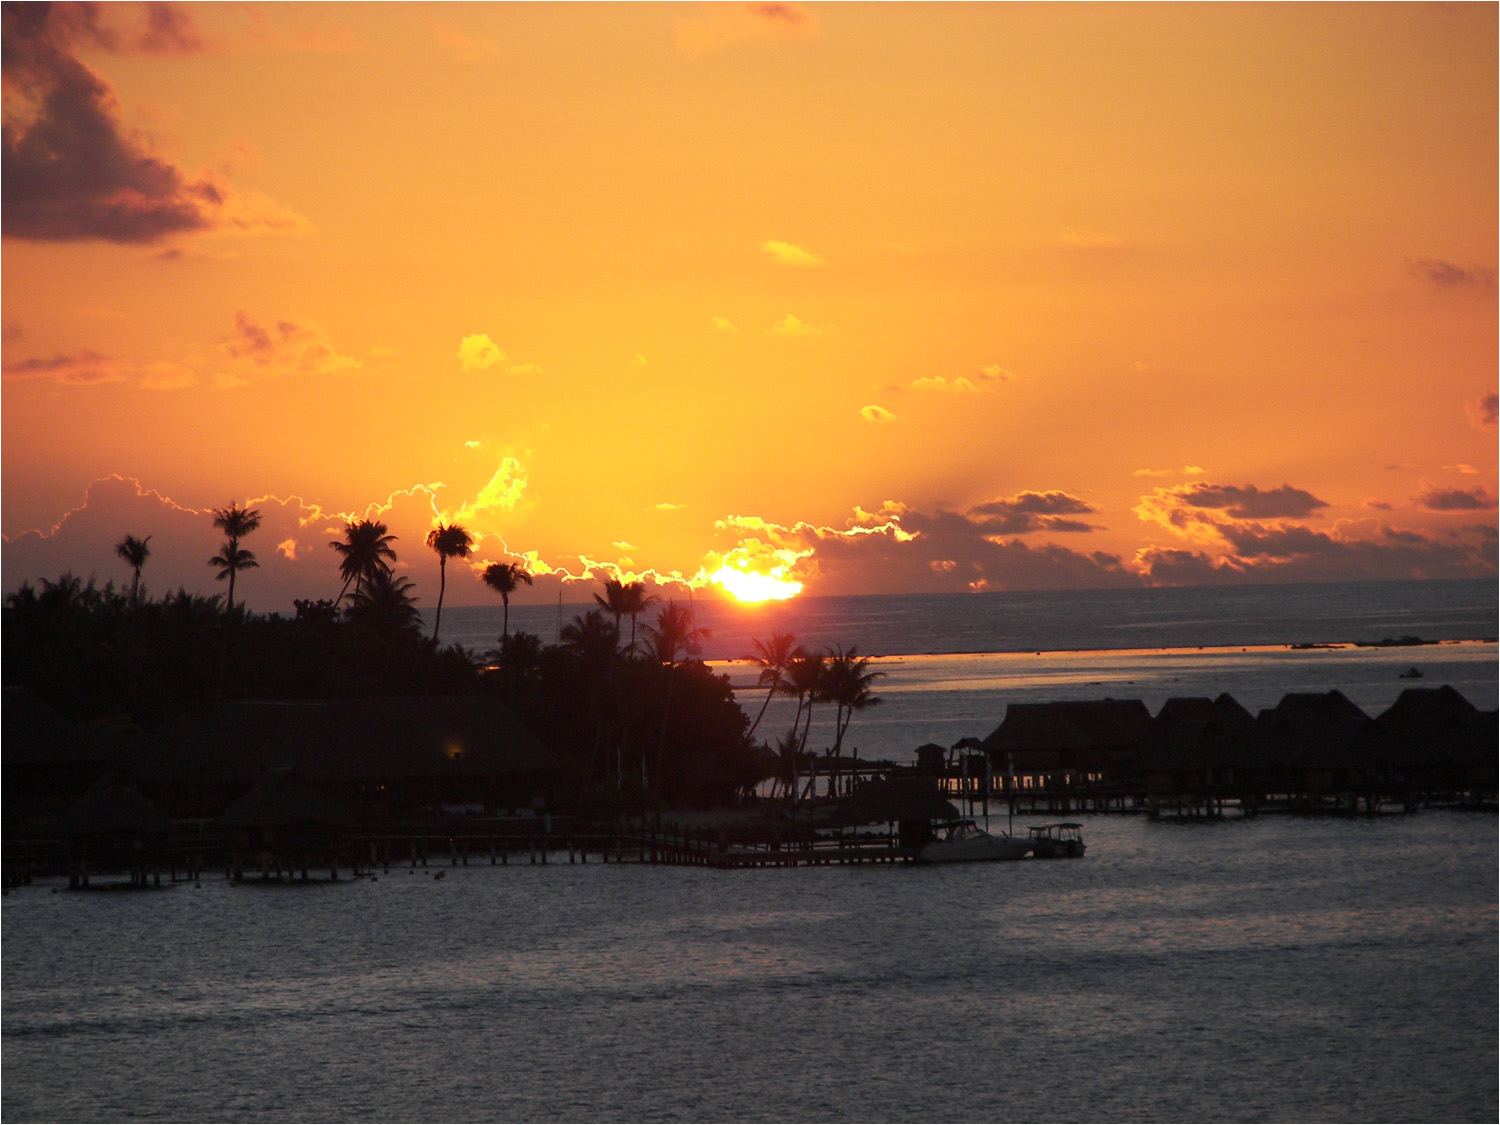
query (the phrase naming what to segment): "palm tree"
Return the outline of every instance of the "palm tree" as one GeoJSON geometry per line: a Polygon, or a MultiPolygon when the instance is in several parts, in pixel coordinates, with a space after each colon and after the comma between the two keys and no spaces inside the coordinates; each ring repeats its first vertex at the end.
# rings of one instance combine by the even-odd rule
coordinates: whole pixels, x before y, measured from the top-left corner
{"type": "Polygon", "coordinates": [[[694,627],[691,611],[670,600],[659,612],[655,625],[647,625],[642,629],[647,638],[649,653],[661,664],[673,664],[677,662],[679,651],[686,655],[695,650],[699,641],[709,635],[707,630],[694,627]]]}
{"type": "Polygon", "coordinates": [[[441,522],[428,533],[425,544],[438,554],[440,561],[440,592],[436,608],[433,641],[437,640],[439,631],[441,614],[446,582],[446,562],[449,557],[467,557],[472,549],[473,541],[469,531],[457,524],[445,524],[441,522]]]}
{"type": "MultiPolygon", "coordinates": [[[[663,707],[662,721],[656,759],[656,776],[660,785],[666,740],[678,670],[676,666],[679,652],[686,656],[697,651],[699,639],[709,636],[708,631],[694,626],[691,610],[670,601],[659,610],[655,625],[646,625],[643,630],[647,636],[649,652],[659,663],[666,666],[667,691],[663,707]]],[[[643,789],[647,781],[645,756],[643,752],[641,764],[643,789]]]]}
{"type": "Polygon", "coordinates": [[[827,700],[836,703],[834,757],[838,757],[844,735],[855,712],[880,704],[882,700],[870,690],[875,679],[883,677],[886,673],[869,670],[870,661],[869,657],[859,657],[853,645],[846,650],[841,647],[831,650],[824,667],[823,688],[827,700]]]}
{"type": "Polygon", "coordinates": [[[414,603],[419,600],[411,592],[415,585],[405,576],[396,576],[387,568],[382,567],[367,577],[351,596],[344,614],[349,622],[386,636],[415,635],[420,632],[420,614],[414,603]]]}
{"type": "Polygon", "coordinates": [[[260,527],[261,519],[258,511],[231,504],[228,508],[212,509],[214,526],[225,532],[227,540],[220,554],[210,559],[208,565],[222,568],[216,576],[220,581],[227,577],[229,582],[225,616],[232,615],[236,574],[241,570],[257,568],[258,564],[253,553],[239,547],[240,540],[260,527]]]}
{"type": "Polygon", "coordinates": [[[519,584],[533,585],[533,577],[519,564],[509,564],[495,563],[488,566],[483,573],[483,582],[501,595],[503,606],[502,648],[508,635],[508,614],[509,596],[517,590],[519,584]]]}
{"type": "Polygon", "coordinates": [[[388,545],[398,537],[388,533],[388,528],[384,523],[368,520],[348,521],[345,528],[343,541],[331,541],[329,545],[341,556],[340,573],[345,582],[335,603],[342,601],[352,581],[356,594],[363,584],[380,572],[389,572],[389,563],[397,560],[396,552],[388,545]]]}
{"type": "Polygon", "coordinates": [[[150,555],[149,542],[152,536],[148,535],[142,540],[128,534],[115,548],[117,555],[126,561],[133,569],[133,578],[131,600],[133,605],[138,604],[141,572],[146,561],[150,555]]]}
{"type": "Polygon", "coordinates": [[[804,653],[790,661],[781,693],[797,698],[798,706],[793,725],[793,730],[805,718],[805,723],[801,737],[801,745],[804,750],[810,732],[813,704],[824,699],[824,656],[820,654],[804,653]]]}
{"type": "Polygon", "coordinates": [[[258,568],[258,563],[252,551],[235,547],[232,539],[225,543],[219,554],[208,560],[208,565],[220,567],[215,577],[219,580],[229,579],[228,595],[226,603],[226,616],[232,615],[235,581],[238,571],[258,568]]]}
{"type": "Polygon", "coordinates": [[[792,661],[806,654],[792,633],[779,633],[773,635],[769,642],[754,640],[755,651],[748,659],[760,668],[756,686],[768,688],[768,694],[754,722],[747,733],[747,738],[753,735],[764,715],[772,698],[781,691],[792,661]]]}
{"type": "Polygon", "coordinates": [[[618,640],[618,629],[610,623],[599,609],[592,609],[584,616],[575,617],[574,622],[562,628],[559,636],[561,647],[575,656],[587,667],[598,668],[605,666],[614,655],[618,640]]]}
{"type": "Polygon", "coordinates": [[[886,673],[869,670],[870,658],[859,657],[853,645],[846,650],[841,647],[831,650],[824,667],[823,690],[826,699],[835,703],[836,708],[834,744],[829,754],[830,773],[828,784],[830,797],[835,791],[839,757],[845,732],[855,713],[879,704],[883,701],[870,690],[875,679],[883,677],[886,673]]]}
{"type": "Polygon", "coordinates": [[[595,600],[599,606],[613,614],[618,632],[622,616],[629,616],[632,622],[630,649],[635,649],[637,616],[660,599],[655,596],[647,594],[645,584],[639,581],[624,583],[615,579],[605,580],[605,595],[595,594],[595,600]]]}

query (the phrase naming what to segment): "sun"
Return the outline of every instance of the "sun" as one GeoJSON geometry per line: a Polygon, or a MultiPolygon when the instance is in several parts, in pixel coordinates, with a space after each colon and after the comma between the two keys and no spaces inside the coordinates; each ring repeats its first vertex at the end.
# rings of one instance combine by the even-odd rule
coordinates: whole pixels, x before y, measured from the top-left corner
{"type": "Polygon", "coordinates": [[[777,566],[765,573],[750,572],[725,564],[710,576],[710,580],[740,602],[755,603],[777,600],[788,600],[800,594],[804,584],[785,576],[785,567],[777,566]]]}

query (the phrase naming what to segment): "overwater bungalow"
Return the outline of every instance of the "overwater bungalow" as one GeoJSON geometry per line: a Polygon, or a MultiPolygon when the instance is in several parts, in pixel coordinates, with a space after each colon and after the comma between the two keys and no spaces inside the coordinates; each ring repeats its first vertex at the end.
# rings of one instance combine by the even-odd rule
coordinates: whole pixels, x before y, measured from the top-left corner
{"type": "Polygon", "coordinates": [[[992,773],[1002,775],[1013,768],[1020,788],[1036,788],[1053,784],[1068,786],[1084,785],[1110,774],[1120,774],[1133,759],[1138,742],[1153,720],[1141,700],[1104,700],[1008,705],[1003,722],[981,743],[989,758],[992,773]]]}

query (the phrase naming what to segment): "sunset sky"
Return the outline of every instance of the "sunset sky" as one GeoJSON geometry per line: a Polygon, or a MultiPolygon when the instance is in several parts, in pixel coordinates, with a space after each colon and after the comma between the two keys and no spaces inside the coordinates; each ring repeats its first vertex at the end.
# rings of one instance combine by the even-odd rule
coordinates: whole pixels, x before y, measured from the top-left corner
{"type": "MultiPolygon", "coordinates": [[[[3,577],[5,589],[68,571],[129,584],[116,541],[151,534],[148,589],[222,593],[206,561],[220,546],[207,509],[248,502],[264,516],[236,594],[266,612],[339,592],[332,540],[350,516],[382,519],[426,609],[436,600],[437,558],[422,543],[435,519],[458,520],[478,538],[471,564],[520,560],[541,578],[520,600],[587,599],[605,576],[709,582],[724,567],[827,594],[1495,575],[1497,510],[1497,5],[771,4],[22,5],[4,14],[3,303],[3,577]]],[[[447,605],[495,601],[462,566],[450,567],[447,605]]]]}

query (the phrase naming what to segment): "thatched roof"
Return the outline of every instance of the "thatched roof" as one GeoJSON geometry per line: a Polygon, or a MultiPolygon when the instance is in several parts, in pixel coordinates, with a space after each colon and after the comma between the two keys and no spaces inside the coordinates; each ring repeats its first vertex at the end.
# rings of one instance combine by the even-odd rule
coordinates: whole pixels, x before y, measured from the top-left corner
{"type": "Polygon", "coordinates": [[[328,825],[342,824],[348,819],[343,810],[320,790],[285,767],[264,772],[242,796],[230,805],[218,818],[221,826],[228,828],[282,828],[309,824],[328,825]]]}
{"type": "Polygon", "coordinates": [[[905,777],[892,779],[877,779],[866,782],[852,795],[841,800],[836,807],[836,819],[847,824],[867,824],[919,820],[952,820],[960,818],[959,810],[939,793],[935,779],[928,777],[905,777]]]}
{"type": "Polygon", "coordinates": [[[105,775],[97,780],[76,802],[60,815],[55,823],[56,831],[67,836],[92,836],[111,835],[160,836],[170,832],[171,822],[165,813],[133,787],[122,784],[112,775],[105,775]]]}

